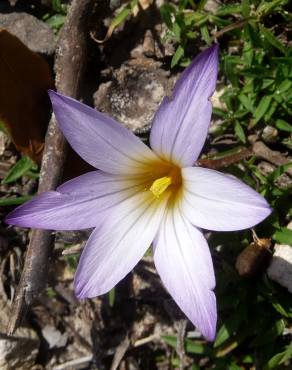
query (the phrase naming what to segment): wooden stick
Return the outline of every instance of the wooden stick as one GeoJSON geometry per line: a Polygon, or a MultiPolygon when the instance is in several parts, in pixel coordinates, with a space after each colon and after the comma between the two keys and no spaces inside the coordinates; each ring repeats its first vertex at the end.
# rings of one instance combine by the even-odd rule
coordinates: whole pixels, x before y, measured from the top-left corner
{"type": "MultiPolygon", "coordinates": [[[[86,64],[88,31],[88,22],[94,2],[93,0],[73,0],[68,13],[65,24],[61,32],[57,48],[55,68],[56,72],[56,86],[58,91],[66,95],[76,98],[80,98],[80,88],[86,64]]],[[[7,330],[8,335],[12,335],[20,323],[28,308],[39,293],[44,289],[46,285],[49,262],[53,244],[53,237],[51,232],[47,230],[33,230],[31,236],[25,260],[24,267],[16,294],[10,319],[7,330]]],[[[53,116],[49,124],[45,142],[45,146],[40,174],[40,180],[38,193],[54,189],[59,183],[62,176],[67,150],[67,144],[64,137],[59,129],[53,116]]]]}

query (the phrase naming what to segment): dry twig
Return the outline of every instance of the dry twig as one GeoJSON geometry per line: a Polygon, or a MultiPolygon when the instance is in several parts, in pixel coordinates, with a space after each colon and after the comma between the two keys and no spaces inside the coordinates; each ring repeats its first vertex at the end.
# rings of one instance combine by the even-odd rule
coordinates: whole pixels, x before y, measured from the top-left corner
{"type": "MultiPolygon", "coordinates": [[[[94,1],[92,0],[73,0],[63,29],[60,37],[56,54],[56,86],[58,91],[75,98],[79,98],[82,78],[86,64],[88,25],[88,21],[94,1]]],[[[7,331],[10,336],[16,330],[27,309],[34,299],[44,288],[46,283],[49,259],[52,251],[53,237],[50,231],[42,230],[32,230],[31,237],[26,256],[24,268],[17,291],[7,331]]],[[[53,117],[52,116],[46,137],[44,153],[42,163],[38,193],[54,189],[60,181],[66,156],[67,146],[66,142],[53,117]]]]}
{"type": "Polygon", "coordinates": [[[253,154],[252,148],[243,148],[242,150],[237,153],[218,159],[201,159],[198,161],[198,165],[213,169],[216,169],[226,167],[239,162],[244,159],[248,158],[249,157],[253,154]]]}
{"type": "Polygon", "coordinates": [[[178,333],[177,336],[177,340],[176,351],[179,357],[179,362],[180,360],[179,366],[179,370],[184,370],[185,366],[185,353],[184,342],[186,330],[187,322],[187,320],[183,319],[178,322],[178,326],[177,329],[178,333]]]}
{"type": "Polygon", "coordinates": [[[87,363],[92,362],[93,359],[93,355],[87,355],[89,356],[85,356],[69,361],[68,361],[62,364],[54,366],[53,369],[54,370],[60,370],[76,368],[77,366],[84,365],[87,363]]]}
{"type": "Polygon", "coordinates": [[[116,370],[119,366],[125,354],[130,346],[130,341],[127,334],[126,336],[122,342],[120,343],[115,352],[115,354],[111,365],[110,370],[116,370]]]}

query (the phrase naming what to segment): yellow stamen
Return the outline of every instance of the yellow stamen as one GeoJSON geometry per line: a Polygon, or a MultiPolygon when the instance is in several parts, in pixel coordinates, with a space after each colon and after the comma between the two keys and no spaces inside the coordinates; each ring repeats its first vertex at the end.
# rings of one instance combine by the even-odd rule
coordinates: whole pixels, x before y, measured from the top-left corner
{"type": "Polygon", "coordinates": [[[172,183],[172,177],[168,176],[167,176],[156,179],[154,182],[153,182],[150,188],[150,190],[153,194],[154,196],[158,198],[172,183]]]}

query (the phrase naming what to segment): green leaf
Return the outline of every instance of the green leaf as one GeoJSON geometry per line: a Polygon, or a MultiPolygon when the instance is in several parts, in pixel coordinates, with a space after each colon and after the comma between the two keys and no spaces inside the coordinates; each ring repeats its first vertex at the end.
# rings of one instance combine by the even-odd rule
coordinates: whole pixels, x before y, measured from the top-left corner
{"type": "Polygon", "coordinates": [[[256,11],[257,15],[260,17],[266,16],[274,10],[281,5],[283,5],[287,4],[288,0],[273,0],[269,2],[266,0],[262,0],[256,11]]]}
{"type": "Polygon", "coordinates": [[[199,10],[203,10],[208,0],[200,0],[198,5],[197,8],[199,10]]]}
{"type": "Polygon", "coordinates": [[[243,56],[245,63],[249,66],[251,66],[253,61],[254,51],[254,49],[251,42],[245,42],[244,45],[243,52],[243,56]]]}
{"type": "Polygon", "coordinates": [[[237,61],[232,58],[233,57],[227,56],[224,59],[224,70],[227,77],[230,81],[234,87],[238,87],[238,77],[236,74],[236,70],[235,66],[237,63],[237,61]]]}
{"type": "Polygon", "coordinates": [[[256,125],[260,119],[264,116],[267,111],[268,110],[272,100],[272,96],[270,95],[264,95],[266,96],[262,97],[254,113],[254,120],[252,126],[252,127],[256,125]]]}
{"type": "Polygon", "coordinates": [[[32,198],[32,196],[19,196],[21,197],[16,197],[4,198],[0,199],[0,206],[9,206],[20,205],[24,203],[32,198]]]}
{"type": "MultiPolygon", "coordinates": [[[[206,354],[210,355],[210,350],[203,343],[199,343],[191,340],[189,339],[185,339],[184,343],[186,352],[188,353],[197,354],[206,354]]],[[[160,338],[166,343],[173,348],[176,348],[177,344],[177,336],[171,335],[165,335],[160,338]]]]}
{"type": "Polygon", "coordinates": [[[110,28],[114,29],[115,28],[123,22],[124,22],[131,12],[131,11],[130,7],[125,7],[117,14],[111,22],[110,27],[110,28]]]}
{"type": "Polygon", "coordinates": [[[176,65],[177,65],[179,61],[183,56],[184,54],[184,50],[181,45],[177,48],[177,49],[174,55],[173,56],[171,63],[171,68],[172,68],[176,65]]]}
{"type": "Polygon", "coordinates": [[[285,295],[281,296],[271,297],[271,302],[274,309],[279,313],[286,318],[291,319],[292,319],[292,307],[290,303],[290,297],[285,295]]]}
{"type": "Polygon", "coordinates": [[[200,354],[205,354],[205,355],[210,353],[210,351],[207,346],[201,343],[195,342],[189,339],[186,339],[185,342],[185,349],[187,353],[200,354]]]}
{"type": "Polygon", "coordinates": [[[249,0],[242,0],[242,15],[245,19],[246,18],[250,15],[250,4],[249,0]]]}
{"type": "Polygon", "coordinates": [[[275,123],[276,128],[277,128],[282,131],[291,132],[292,132],[292,125],[287,122],[286,121],[281,119],[277,119],[275,123]]]}
{"type": "Polygon", "coordinates": [[[244,131],[240,123],[238,122],[240,121],[236,121],[235,124],[235,133],[237,137],[238,137],[241,142],[246,143],[246,136],[244,131]]]}
{"type": "Polygon", "coordinates": [[[202,25],[204,26],[200,27],[200,30],[202,38],[206,43],[208,45],[212,44],[211,43],[211,37],[210,37],[207,25],[202,25]]]}
{"type": "Polygon", "coordinates": [[[56,30],[60,29],[63,25],[65,21],[66,17],[65,15],[60,14],[56,14],[48,18],[45,22],[52,28],[56,29],[56,30]]]}
{"type": "Polygon", "coordinates": [[[247,95],[242,94],[238,95],[238,97],[239,100],[242,104],[248,111],[252,113],[254,110],[253,102],[252,101],[247,95]]]}
{"type": "Polygon", "coordinates": [[[172,23],[172,18],[171,18],[173,13],[175,12],[175,8],[170,4],[165,4],[160,7],[160,11],[161,17],[164,22],[169,29],[173,28],[172,27],[173,21],[172,23]]]}
{"type": "Polygon", "coordinates": [[[283,94],[281,93],[288,91],[286,90],[290,90],[292,84],[291,80],[285,79],[278,87],[276,91],[277,94],[283,94]]]}
{"type": "Polygon", "coordinates": [[[173,348],[176,348],[177,342],[177,337],[172,335],[164,335],[160,337],[162,338],[161,339],[167,344],[173,348]]]}
{"type": "Polygon", "coordinates": [[[109,306],[112,307],[114,306],[115,300],[115,287],[111,289],[108,294],[109,306]]]}
{"type": "MultiPolygon", "coordinates": [[[[172,29],[171,29],[177,41],[180,42],[181,40],[181,28],[179,24],[177,23],[179,22],[174,22],[176,23],[173,23],[172,29]]],[[[179,47],[181,47],[180,45],[179,47]]]]}
{"type": "Polygon", "coordinates": [[[287,65],[292,66],[292,57],[272,57],[271,60],[272,61],[278,64],[282,63],[283,64],[287,65]]]}
{"type": "Polygon", "coordinates": [[[5,184],[11,183],[22,177],[22,176],[35,166],[35,164],[29,157],[25,156],[23,156],[10,170],[7,175],[3,180],[2,182],[5,184]]]}
{"type": "Polygon", "coordinates": [[[279,230],[277,230],[273,236],[273,239],[277,242],[281,244],[291,245],[292,247],[292,230],[289,229],[285,227],[284,227],[279,230]]]}
{"type": "Polygon", "coordinates": [[[224,5],[220,6],[216,12],[216,16],[220,16],[233,15],[236,13],[241,13],[242,9],[242,6],[240,5],[235,4],[233,5],[224,5]]]}
{"type": "Polygon", "coordinates": [[[279,50],[284,54],[286,54],[286,50],[285,47],[273,33],[268,29],[262,26],[260,26],[260,31],[263,38],[265,40],[271,45],[279,50]]]}
{"type": "Polygon", "coordinates": [[[264,370],[269,370],[277,368],[279,368],[277,367],[287,361],[292,359],[292,341],[286,348],[284,351],[277,354],[272,357],[264,367],[264,370]]]}
{"type": "Polygon", "coordinates": [[[275,369],[281,362],[285,354],[285,352],[281,352],[273,356],[268,362],[265,366],[264,369],[265,370],[275,369]]]}
{"type": "Polygon", "coordinates": [[[290,168],[292,167],[292,163],[287,163],[287,164],[279,166],[268,176],[269,181],[273,182],[290,168]]]}

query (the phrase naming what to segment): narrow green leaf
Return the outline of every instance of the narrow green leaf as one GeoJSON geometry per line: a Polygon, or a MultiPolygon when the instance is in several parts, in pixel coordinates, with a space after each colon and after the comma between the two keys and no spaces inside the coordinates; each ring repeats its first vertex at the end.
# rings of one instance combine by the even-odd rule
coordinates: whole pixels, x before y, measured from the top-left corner
{"type": "Polygon", "coordinates": [[[276,91],[277,94],[283,94],[281,93],[288,91],[286,90],[290,90],[292,83],[292,81],[288,79],[285,79],[278,87],[276,91]]]}
{"type": "Polygon", "coordinates": [[[236,13],[241,13],[242,9],[242,6],[240,5],[235,4],[233,5],[224,5],[220,6],[216,12],[216,16],[220,16],[233,15],[236,13]]]}
{"type": "Polygon", "coordinates": [[[272,100],[272,96],[270,95],[264,95],[266,96],[262,97],[256,109],[255,109],[253,125],[252,126],[256,125],[261,118],[262,118],[269,108],[270,105],[272,100]]]}
{"type": "Polygon", "coordinates": [[[184,50],[181,45],[177,48],[177,49],[174,55],[173,56],[171,63],[171,68],[172,68],[176,65],[177,65],[179,61],[183,56],[184,54],[184,50]]]}
{"type": "Polygon", "coordinates": [[[131,11],[130,7],[125,7],[117,14],[111,22],[110,27],[113,29],[117,27],[119,25],[124,21],[125,21],[128,16],[131,12],[131,11]]]}
{"type": "Polygon", "coordinates": [[[236,74],[236,67],[237,62],[230,57],[226,56],[224,59],[224,70],[228,78],[234,87],[238,87],[238,77],[236,74]]]}
{"type": "Polygon", "coordinates": [[[208,0],[200,0],[198,5],[197,8],[199,10],[203,10],[208,0]]]}
{"type": "Polygon", "coordinates": [[[61,14],[56,14],[46,19],[45,23],[46,22],[51,28],[54,28],[56,30],[60,29],[63,25],[65,21],[66,17],[65,15],[61,14]]]}
{"type": "Polygon", "coordinates": [[[292,341],[285,349],[284,351],[277,354],[272,357],[264,367],[264,370],[269,370],[273,369],[278,368],[278,366],[291,359],[292,359],[292,341]]]}
{"type": "Polygon", "coordinates": [[[220,108],[213,107],[212,111],[214,112],[212,113],[218,116],[223,118],[227,118],[228,114],[228,112],[220,108]]]}
{"type": "Polygon", "coordinates": [[[243,56],[244,60],[247,65],[247,66],[251,66],[253,61],[254,51],[254,49],[251,42],[245,42],[244,45],[243,52],[243,56]]]}
{"type": "Polygon", "coordinates": [[[253,102],[252,101],[247,95],[242,94],[238,95],[238,97],[239,100],[242,104],[248,111],[252,113],[254,110],[253,102]]]}
{"type": "Polygon", "coordinates": [[[35,164],[29,157],[25,156],[23,156],[10,170],[7,175],[3,180],[2,182],[6,184],[11,183],[22,177],[25,173],[32,169],[35,164]]]}
{"type": "Polygon", "coordinates": [[[246,18],[250,15],[250,4],[249,0],[242,0],[242,15],[245,19],[246,18]]]}
{"type": "Polygon", "coordinates": [[[271,300],[272,305],[275,310],[279,313],[286,318],[291,319],[292,319],[292,307],[290,303],[290,297],[288,296],[283,296],[279,302],[279,297],[272,297],[271,300]]]}
{"type": "Polygon", "coordinates": [[[244,131],[240,123],[238,122],[240,121],[236,121],[235,124],[235,133],[237,137],[238,137],[241,142],[246,143],[246,136],[244,131]]]}
{"type": "Polygon", "coordinates": [[[115,300],[115,287],[111,289],[108,294],[109,306],[112,307],[114,306],[115,300]]]}
{"type": "Polygon", "coordinates": [[[208,45],[212,44],[211,43],[211,37],[210,37],[207,25],[202,25],[204,26],[200,27],[200,30],[202,38],[206,43],[208,45]]]}
{"type": "Polygon", "coordinates": [[[285,5],[288,1],[289,0],[273,0],[269,2],[265,0],[262,0],[256,11],[257,14],[260,18],[269,14],[275,9],[281,5],[285,5]]]}
{"type": "Polygon", "coordinates": [[[286,51],[285,47],[279,39],[268,29],[262,26],[260,26],[260,31],[263,38],[265,40],[271,45],[279,50],[284,54],[286,53],[286,51]]]}
{"type": "Polygon", "coordinates": [[[287,65],[292,66],[292,57],[272,57],[271,60],[272,61],[278,64],[283,64],[287,65]]]}
{"type": "Polygon", "coordinates": [[[171,16],[175,10],[173,6],[170,5],[172,4],[165,4],[160,7],[160,11],[161,17],[162,19],[169,29],[171,29],[173,24],[171,16]]]}
{"type": "Polygon", "coordinates": [[[189,339],[186,339],[185,342],[185,349],[187,353],[200,354],[204,354],[206,355],[210,353],[210,352],[207,346],[201,343],[196,342],[189,339]]]}
{"type": "Polygon", "coordinates": [[[277,119],[275,123],[276,128],[277,128],[282,131],[291,132],[292,132],[292,125],[287,122],[286,121],[281,119],[277,119]]]}
{"type": "Polygon", "coordinates": [[[264,370],[268,370],[275,369],[281,362],[285,354],[285,352],[282,352],[275,355],[270,359],[266,365],[265,364],[264,370]]]}
{"type": "Polygon", "coordinates": [[[269,173],[268,179],[272,182],[273,182],[290,168],[292,167],[292,163],[291,162],[284,165],[278,166],[270,175],[269,173]]]}
{"type": "MultiPolygon", "coordinates": [[[[172,30],[173,33],[177,41],[180,42],[181,38],[181,28],[177,22],[174,22],[171,30],[172,30]]],[[[182,45],[178,46],[181,47],[181,46],[182,45]]]]}
{"type": "Polygon", "coordinates": [[[284,227],[279,230],[277,230],[273,236],[273,239],[277,242],[282,244],[291,245],[292,247],[292,230],[284,227]]]}
{"type": "Polygon", "coordinates": [[[177,342],[177,337],[172,335],[164,335],[160,337],[162,338],[161,339],[167,344],[173,348],[176,348],[177,342]]]}
{"type": "Polygon", "coordinates": [[[33,197],[31,196],[19,196],[21,197],[16,197],[4,198],[0,199],[0,206],[10,206],[23,204],[25,202],[31,199],[33,197]]]}

